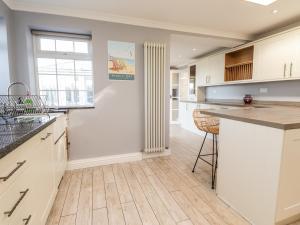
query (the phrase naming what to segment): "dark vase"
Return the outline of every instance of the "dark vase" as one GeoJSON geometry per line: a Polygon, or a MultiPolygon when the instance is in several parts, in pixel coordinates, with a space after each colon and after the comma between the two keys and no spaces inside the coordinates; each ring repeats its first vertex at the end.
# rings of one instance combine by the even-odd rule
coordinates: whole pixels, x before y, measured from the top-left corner
{"type": "Polygon", "coordinates": [[[243,99],[245,104],[251,104],[253,99],[253,97],[251,95],[247,94],[246,94],[243,99]]]}

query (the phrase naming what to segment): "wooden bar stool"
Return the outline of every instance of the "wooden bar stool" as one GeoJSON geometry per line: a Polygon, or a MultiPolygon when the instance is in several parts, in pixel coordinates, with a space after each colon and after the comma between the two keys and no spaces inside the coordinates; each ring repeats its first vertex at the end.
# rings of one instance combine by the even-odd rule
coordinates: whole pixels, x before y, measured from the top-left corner
{"type": "Polygon", "coordinates": [[[195,109],[193,112],[193,116],[194,122],[197,128],[202,131],[206,133],[203,141],[198,155],[192,171],[194,173],[196,165],[197,165],[198,159],[200,159],[211,166],[212,168],[212,189],[216,188],[215,187],[216,172],[218,164],[218,144],[217,137],[219,133],[219,119],[216,117],[211,116],[202,114],[199,109],[195,109]],[[213,136],[213,148],[212,153],[206,154],[201,154],[204,144],[208,134],[212,134],[213,136]],[[211,156],[211,162],[210,162],[203,157],[210,156],[211,156]]]}

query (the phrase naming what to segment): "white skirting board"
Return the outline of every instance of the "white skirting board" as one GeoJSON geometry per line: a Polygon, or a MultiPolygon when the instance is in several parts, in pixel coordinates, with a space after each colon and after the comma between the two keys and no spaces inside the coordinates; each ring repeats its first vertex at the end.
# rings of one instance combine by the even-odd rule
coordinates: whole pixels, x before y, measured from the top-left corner
{"type": "Polygon", "coordinates": [[[150,158],[164,156],[172,154],[170,149],[166,149],[166,150],[162,152],[152,153],[148,153],[140,152],[124,154],[107,156],[99,157],[95,158],[91,158],[76,160],[72,160],[68,162],[67,170],[72,170],[86,168],[99,166],[112,164],[130,162],[135,161],[139,161],[146,158],[150,158]]]}

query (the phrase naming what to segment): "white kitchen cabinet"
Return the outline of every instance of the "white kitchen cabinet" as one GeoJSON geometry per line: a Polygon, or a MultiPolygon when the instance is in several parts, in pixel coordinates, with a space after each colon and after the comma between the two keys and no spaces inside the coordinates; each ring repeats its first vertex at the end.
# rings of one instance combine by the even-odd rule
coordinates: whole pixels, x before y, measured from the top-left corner
{"type": "Polygon", "coordinates": [[[276,221],[283,221],[296,215],[300,218],[300,177],[299,172],[296,172],[296,177],[294,171],[300,171],[300,163],[299,165],[300,155],[299,147],[300,145],[300,129],[295,129],[293,130],[289,130],[285,132],[284,139],[283,151],[282,155],[281,168],[279,188],[278,195],[277,208],[277,212],[276,221]]]}
{"type": "Polygon", "coordinates": [[[54,148],[53,154],[54,160],[54,178],[55,186],[57,189],[59,185],[62,178],[67,165],[67,142],[66,133],[67,121],[67,117],[68,116],[60,114],[62,115],[58,116],[56,121],[54,124],[54,132],[53,136],[54,148]]]}
{"type": "Polygon", "coordinates": [[[180,118],[179,122],[182,128],[186,129],[197,134],[198,130],[195,125],[193,119],[193,112],[195,108],[196,110],[198,104],[197,103],[187,102],[180,102],[179,113],[179,118],[180,118]]]}
{"type": "Polygon", "coordinates": [[[218,54],[206,57],[200,60],[197,64],[197,73],[196,78],[197,86],[203,86],[208,85],[219,84],[224,82],[224,75],[225,57],[225,53],[220,53],[222,54],[218,54]]]}
{"type": "Polygon", "coordinates": [[[67,151],[66,134],[64,131],[56,142],[55,140],[54,152],[54,156],[55,166],[54,171],[55,169],[55,186],[58,187],[65,171],[66,170],[67,162],[67,151]]]}
{"type": "Polygon", "coordinates": [[[291,69],[291,78],[300,78],[300,29],[298,29],[294,31],[295,37],[295,44],[294,49],[295,53],[293,55],[291,69]]]}
{"type": "Polygon", "coordinates": [[[58,186],[58,180],[60,181],[66,167],[67,158],[66,155],[66,134],[62,132],[63,135],[57,141],[55,146],[54,137],[57,137],[59,131],[65,130],[66,126],[66,116],[58,117],[56,121],[37,134],[0,160],[0,177],[5,177],[10,174],[9,179],[4,180],[0,179],[0,225],[15,225],[24,224],[29,217],[28,225],[44,225],[46,221],[54,201],[58,186]],[[4,213],[13,210],[10,216],[4,213]]]}
{"type": "Polygon", "coordinates": [[[300,42],[300,38],[299,31],[297,30],[277,35],[258,42],[254,45],[254,65],[253,80],[266,80],[266,81],[270,80],[287,79],[294,78],[300,76],[299,72],[300,62],[299,48],[300,42]]]}
{"type": "Polygon", "coordinates": [[[300,157],[299,147],[300,143],[300,129],[286,130],[222,118],[221,117],[220,124],[218,169],[217,174],[217,195],[225,202],[253,224],[258,225],[279,225],[288,224],[300,218],[300,178],[299,173],[300,167],[299,163],[300,157]]]}

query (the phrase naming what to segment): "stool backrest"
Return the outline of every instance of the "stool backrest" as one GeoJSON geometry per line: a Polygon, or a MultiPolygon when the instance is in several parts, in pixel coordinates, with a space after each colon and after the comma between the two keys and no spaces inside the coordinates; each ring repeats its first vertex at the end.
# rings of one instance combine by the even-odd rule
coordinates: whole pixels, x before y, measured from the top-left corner
{"type": "Polygon", "coordinates": [[[219,132],[219,118],[207,115],[201,113],[200,109],[195,109],[193,112],[193,119],[196,126],[199,130],[210,133],[214,133],[215,134],[219,132]]]}

